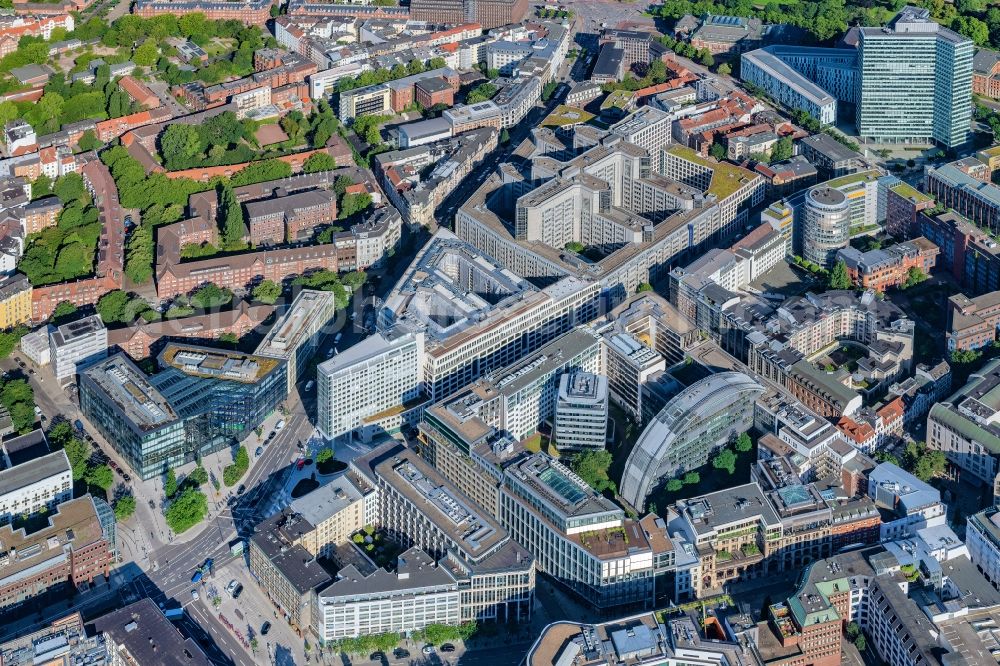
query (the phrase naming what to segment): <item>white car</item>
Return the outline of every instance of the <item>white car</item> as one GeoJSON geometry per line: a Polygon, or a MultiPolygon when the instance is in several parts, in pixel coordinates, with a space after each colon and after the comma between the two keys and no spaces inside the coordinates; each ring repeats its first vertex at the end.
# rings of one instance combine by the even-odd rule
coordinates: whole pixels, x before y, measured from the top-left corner
{"type": "Polygon", "coordinates": [[[285,426],[285,422],[284,420],[280,420],[276,423],[275,427],[275,431],[280,431],[285,426]]]}
{"type": "Polygon", "coordinates": [[[200,597],[198,591],[196,590],[191,590],[191,596],[194,601],[198,601],[200,597]]]}
{"type": "Polygon", "coordinates": [[[311,380],[306,383],[304,389],[307,393],[308,392],[312,390],[315,384],[316,383],[312,380],[311,380]]]}
{"type": "Polygon", "coordinates": [[[228,594],[232,595],[233,592],[239,584],[237,580],[233,579],[227,584],[225,589],[228,594]]]}

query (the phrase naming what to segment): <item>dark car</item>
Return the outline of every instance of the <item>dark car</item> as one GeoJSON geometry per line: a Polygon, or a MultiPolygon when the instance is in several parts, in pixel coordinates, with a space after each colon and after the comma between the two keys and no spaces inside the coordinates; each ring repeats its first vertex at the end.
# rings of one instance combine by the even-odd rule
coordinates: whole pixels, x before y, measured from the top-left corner
{"type": "Polygon", "coordinates": [[[238,487],[237,491],[237,495],[241,495],[245,492],[246,488],[247,487],[243,484],[242,484],[238,487]]]}
{"type": "Polygon", "coordinates": [[[385,655],[382,651],[378,651],[370,654],[370,661],[376,661],[380,662],[385,659],[385,655]]]}
{"type": "Polygon", "coordinates": [[[393,651],[393,657],[397,659],[405,659],[410,657],[410,652],[407,650],[402,648],[398,648],[393,651]]]}
{"type": "Polygon", "coordinates": [[[262,636],[267,635],[271,628],[271,623],[268,621],[266,621],[262,624],[261,628],[260,633],[262,636]]]}
{"type": "Polygon", "coordinates": [[[454,645],[449,643],[445,643],[440,646],[440,651],[443,653],[450,653],[455,651],[456,649],[454,645]]]}

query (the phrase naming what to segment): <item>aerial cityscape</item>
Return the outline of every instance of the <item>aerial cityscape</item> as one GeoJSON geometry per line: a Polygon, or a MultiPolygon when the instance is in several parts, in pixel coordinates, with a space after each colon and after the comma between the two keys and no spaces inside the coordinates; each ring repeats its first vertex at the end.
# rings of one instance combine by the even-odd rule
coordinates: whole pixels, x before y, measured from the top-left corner
{"type": "Polygon", "coordinates": [[[1000,6],[985,0],[535,0],[0,0],[0,666],[997,666],[1000,662],[1000,6]]]}

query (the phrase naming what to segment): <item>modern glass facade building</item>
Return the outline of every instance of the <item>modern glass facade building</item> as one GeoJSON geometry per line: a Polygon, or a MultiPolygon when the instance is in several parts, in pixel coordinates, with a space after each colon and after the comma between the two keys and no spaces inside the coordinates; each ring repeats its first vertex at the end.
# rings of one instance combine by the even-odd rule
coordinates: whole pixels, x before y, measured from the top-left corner
{"type": "Polygon", "coordinates": [[[860,136],[879,143],[910,143],[933,142],[949,148],[965,143],[969,135],[972,110],[972,63],[974,48],[972,41],[934,22],[925,8],[905,7],[886,28],[864,28],[860,30],[858,49],[860,91],[857,112],[857,128],[860,136]]]}
{"type": "Polygon", "coordinates": [[[668,402],[652,422],[646,427],[628,458],[622,478],[621,496],[638,510],[644,507],[647,497],[660,482],[707,463],[710,455],[728,442],[731,438],[750,429],[753,423],[754,403],[764,391],[763,387],[748,375],[735,372],[721,372],[696,382],[668,402]]]}
{"type": "Polygon", "coordinates": [[[229,446],[245,438],[275,409],[286,396],[286,373],[284,362],[278,359],[248,356],[223,350],[169,344],[159,358],[164,371],[148,378],[125,354],[118,354],[87,369],[80,375],[80,401],[83,414],[143,479],[153,478],[169,469],[229,446]]]}

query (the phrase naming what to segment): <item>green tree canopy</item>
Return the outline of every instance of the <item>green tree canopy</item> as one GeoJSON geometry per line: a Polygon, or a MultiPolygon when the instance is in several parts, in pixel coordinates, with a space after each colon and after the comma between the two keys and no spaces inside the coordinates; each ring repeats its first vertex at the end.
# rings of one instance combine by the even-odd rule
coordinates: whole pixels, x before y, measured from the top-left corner
{"type": "Polygon", "coordinates": [[[846,262],[842,259],[837,261],[830,273],[829,280],[829,287],[832,289],[848,289],[852,288],[853,284],[847,268],[846,262]]]}
{"type": "Polygon", "coordinates": [[[274,304],[281,295],[282,291],[281,285],[271,280],[264,280],[254,288],[252,293],[254,300],[267,304],[274,304]]]}
{"type": "Polygon", "coordinates": [[[734,474],[735,472],[736,455],[729,449],[724,449],[717,454],[711,461],[714,468],[726,470],[729,474],[734,474]]]}
{"type": "Polygon", "coordinates": [[[179,495],[171,504],[165,513],[166,522],[172,531],[178,534],[189,529],[203,520],[208,512],[206,495],[194,488],[188,488],[179,495]]]}
{"type": "Polygon", "coordinates": [[[119,497],[114,501],[113,506],[115,517],[119,522],[123,522],[129,519],[134,513],[136,509],[136,501],[133,495],[127,494],[119,497]]]}
{"type": "Polygon", "coordinates": [[[331,170],[336,168],[336,162],[332,156],[325,152],[316,152],[309,156],[303,165],[304,173],[312,173],[331,170]]]}

